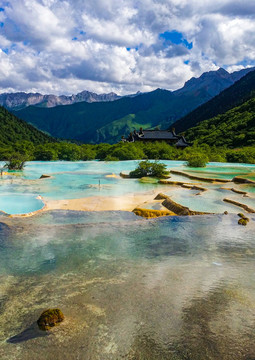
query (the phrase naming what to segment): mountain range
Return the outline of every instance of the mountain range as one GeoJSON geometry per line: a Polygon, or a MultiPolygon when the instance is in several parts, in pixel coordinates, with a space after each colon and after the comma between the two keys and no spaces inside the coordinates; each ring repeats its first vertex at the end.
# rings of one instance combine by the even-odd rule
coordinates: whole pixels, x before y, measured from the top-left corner
{"type": "Polygon", "coordinates": [[[108,142],[113,143],[119,141],[122,135],[128,135],[129,132],[140,127],[147,128],[159,127],[163,129],[168,127],[179,119],[217,95],[223,90],[229,87],[248,73],[254,70],[254,68],[243,70],[229,74],[226,70],[222,69],[205,73],[198,78],[193,78],[186,82],[183,88],[173,92],[160,89],[148,93],[136,94],[136,96],[127,96],[113,101],[97,102],[89,103],[84,101],[67,106],[60,106],[49,108],[31,106],[12,112],[17,116],[30,123],[54,137],[72,139],[88,143],[108,142]]]}
{"type": "Polygon", "coordinates": [[[27,107],[32,105],[33,106],[44,107],[49,108],[61,105],[68,105],[73,104],[79,102],[89,102],[87,103],[98,102],[113,101],[118,99],[121,97],[116,94],[112,92],[107,94],[98,94],[91,92],[85,90],[75,95],[68,96],[64,95],[56,96],[58,95],[43,95],[39,93],[27,93],[23,92],[11,93],[4,93],[0,94],[0,104],[10,110],[19,110],[27,107]]]}
{"type": "Polygon", "coordinates": [[[202,121],[214,117],[219,114],[222,114],[231,109],[235,107],[240,105],[255,96],[255,71],[251,71],[231,86],[224,90],[213,98],[177,121],[172,125],[176,130],[178,132],[182,132],[196,125],[202,121]]]}

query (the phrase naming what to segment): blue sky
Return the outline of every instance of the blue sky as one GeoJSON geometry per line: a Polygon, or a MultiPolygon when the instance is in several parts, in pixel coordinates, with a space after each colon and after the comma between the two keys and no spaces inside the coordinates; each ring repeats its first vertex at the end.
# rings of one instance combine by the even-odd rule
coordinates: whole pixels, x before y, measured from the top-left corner
{"type": "Polygon", "coordinates": [[[173,90],[179,88],[193,76],[200,76],[203,72],[217,69],[223,67],[230,72],[255,65],[255,1],[247,0],[144,0],[139,2],[132,0],[11,0],[0,3],[0,92],[25,91],[60,94],[69,94],[76,93],[85,89],[99,93],[114,91],[123,94],[139,91],[149,91],[159,87],[173,90]]]}

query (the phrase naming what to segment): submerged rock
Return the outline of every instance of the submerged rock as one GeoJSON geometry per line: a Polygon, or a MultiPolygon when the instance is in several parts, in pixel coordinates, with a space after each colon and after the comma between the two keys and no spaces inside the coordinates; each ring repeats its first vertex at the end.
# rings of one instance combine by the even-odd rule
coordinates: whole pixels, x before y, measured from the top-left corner
{"type": "Polygon", "coordinates": [[[45,331],[49,330],[53,327],[57,325],[64,320],[64,316],[60,309],[56,308],[52,309],[48,309],[42,313],[37,322],[39,329],[45,331]]]}

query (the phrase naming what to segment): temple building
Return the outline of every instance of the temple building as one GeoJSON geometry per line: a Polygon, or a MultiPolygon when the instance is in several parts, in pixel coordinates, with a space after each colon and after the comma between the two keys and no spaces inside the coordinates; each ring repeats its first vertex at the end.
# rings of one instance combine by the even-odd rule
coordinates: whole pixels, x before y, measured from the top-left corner
{"type": "Polygon", "coordinates": [[[181,148],[185,148],[192,145],[192,144],[187,142],[183,136],[176,135],[175,131],[174,129],[170,130],[144,130],[141,128],[138,133],[135,129],[134,132],[129,135],[127,139],[122,138],[122,141],[134,142],[136,141],[151,142],[160,141],[164,141],[170,144],[176,145],[176,147],[181,148]]]}

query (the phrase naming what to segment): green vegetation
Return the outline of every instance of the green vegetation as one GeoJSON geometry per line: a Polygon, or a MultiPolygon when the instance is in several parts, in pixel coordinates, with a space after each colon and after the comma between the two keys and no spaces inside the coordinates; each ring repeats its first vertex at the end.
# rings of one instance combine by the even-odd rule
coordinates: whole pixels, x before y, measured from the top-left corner
{"type": "Polygon", "coordinates": [[[223,91],[218,95],[204,104],[198,107],[193,111],[173,124],[172,126],[175,127],[177,132],[181,132],[191,128],[197,125],[202,121],[215,117],[243,104],[255,96],[255,71],[252,71],[228,88],[223,91]]]}
{"type": "Polygon", "coordinates": [[[27,161],[27,157],[26,156],[19,153],[13,153],[7,161],[5,165],[4,164],[4,168],[6,168],[9,170],[23,170],[25,166],[25,162],[27,161]]]}
{"type": "Polygon", "coordinates": [[[130,172],[130,174],[129,174],[131,178],[140,178],[149,176],[150,177],[154,177],[159,178],[167,176],[169,173],[166,169],[166,165],[158,162],[159,161],[151,162],[147,160],[139,162],[138,166],[135,170],[130,172]]]}
{"type": "Polygon", "coordinates": [[[11,144],[18,141],[29,141],[35,144],[50,142],[56,141],[48,135],[38,130],[24,121],[19,119],[13,115],[4,108],[0,106],[0,147],[2,147],[1,145],[11,144]]]}
{"type": "Polygon", "coordinates": [[[195,127],[189,129],[186,133],[186,138],[189,140],[196,140],[198,144],[205,144],[219,146],[224,146],[228,148],[232,148],[255,145],[255,97],[240,106],[234,108],[223,114],[202,122],[195,127]]]}
{"type": "Polygon", "coordinates": [[[141,127],[145,129],[159,127],[163,129],[169,126],[183,115],[188,113],[213,97],[206,89],[198,93],[197,89],[184,89],[180,92],[172,92],[160,89],[148,93],[144,93],[134,97],[124,97],[118,100],[109,102],[88,103],[84,102],[66,106],[59,106],[52,108],[42,108],[33,106],[14,112],[15,115],[32,124],[37,128],[50,134],[55,137],[65,139],[72,139],[83,142],[90,143],[98,143],[102,142],[115,143],[120,140],[122,135],[128,136],[130,132],[141,127]]]}
{"type": "Polygon", "coordinates": [[[199,153],[197,154],[188,156],[187,165],[187,166],[192,167],[206,167],[206,165],[208,162],[208,158],[205,154],[201,154],[199,153]]]}
{"type": "Polygon", "coordinates": [[[207,157],[209,162],[234,162],[255,163],[255,146],[233,149],[228,149],[225,147],[220,147],[210,146],[206,144],[200,145],[196,144],[183,150],[178,149],[174,146],[169,145],[163,142],[145,143],[140,142],[130,143],[118,143],[113,145],[102,143],[97,145],[85,144],[81,145],[65,142],[47,143],[38,145],[28,141],[16,142],[12,144],[0,144],[0,161],[6,161],[16,157],[24,156],[25,161],[32,160],[40,160],[44,161],[59,160],[67,160],[71,161],[86,160],[93,160],[97,159],[103,161],[134,160],[178,160],[187,161],[198,156],[203,158],[207,157]]]}

